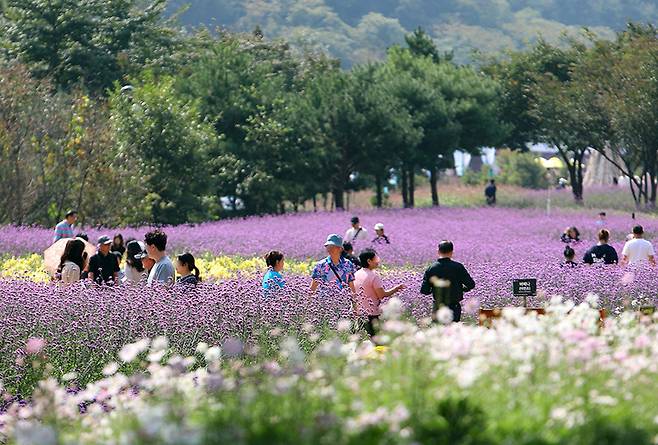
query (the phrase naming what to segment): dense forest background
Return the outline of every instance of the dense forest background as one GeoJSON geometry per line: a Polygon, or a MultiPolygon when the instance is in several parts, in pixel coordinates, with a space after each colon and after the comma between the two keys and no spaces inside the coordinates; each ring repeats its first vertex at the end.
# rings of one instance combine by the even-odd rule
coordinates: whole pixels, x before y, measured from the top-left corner
{"type": "Polygon", "coordinates": [[[174,0],[169,2],[169,13],[187,8],[180,16],[181,23],[190,26],[205,25],[211,28],[222,27],[232,31],[249,32],[259,26],[268,38],[281,37],[292,43],[323,50],[340,59],[345,67],[383,58],[389,46],[403,41],[404,35],[421,25],[435,41],[440,51],[454,51],[455,61],[461,63],[472,61],[474,50],[489,54],[509,50],[519,50],[536,41],[539,36],[552,43],[557,43],[563,33],[577,35],[585,26],[602,38],[611,38],[630,21],[655,23],[658,19],[658,3],[654,0],[174,0]]]}

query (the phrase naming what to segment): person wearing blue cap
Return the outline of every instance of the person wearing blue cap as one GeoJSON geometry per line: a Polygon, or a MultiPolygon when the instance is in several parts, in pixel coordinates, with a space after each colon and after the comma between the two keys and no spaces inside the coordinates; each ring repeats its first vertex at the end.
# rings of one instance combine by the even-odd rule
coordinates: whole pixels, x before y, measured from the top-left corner
{"type": "Polygon", "coordinates": [[[342,257],[343,247],[343,238],[335,233],[328,236],[324,245],[329,255],[315,266],[312,273],[312,278],[311,291],[315,292],[319,285],[337,285],[340,289],[349,288],[354,293],[356,292],[354,284],[355,274],[355,267],[352,262],[342,257]]]}

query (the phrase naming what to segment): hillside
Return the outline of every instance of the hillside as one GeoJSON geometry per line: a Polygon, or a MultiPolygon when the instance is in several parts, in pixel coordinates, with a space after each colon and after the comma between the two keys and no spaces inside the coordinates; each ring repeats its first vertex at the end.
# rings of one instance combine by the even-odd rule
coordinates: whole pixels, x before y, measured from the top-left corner
{"type": "Polygon", "coordinates": [[[658,20],[658,3],[654,0],[377,0],[170,0],[170,10],[175,11],[187,4],[189,8],[181,17],[181,22],[188,26],[206,25],[213,28],[219,26],[235,31],[251,31],[259,25],[267,37],[283,37],[297,43],[326,50],[343,61],[345,66],[380,58],[388,46],[402,41],[403,35],[419,26],[423,26],[432,36],[442,50],[454,50],[457,62],[468,62],[474,49],[492,54],[507,49],[520,49],[540,35],[554,43],[563,33],[576,34],[583,27],[588,27],[602,37],[612,36],[613,31],[621,29],[629,20],[654,23],[658,20]]]}

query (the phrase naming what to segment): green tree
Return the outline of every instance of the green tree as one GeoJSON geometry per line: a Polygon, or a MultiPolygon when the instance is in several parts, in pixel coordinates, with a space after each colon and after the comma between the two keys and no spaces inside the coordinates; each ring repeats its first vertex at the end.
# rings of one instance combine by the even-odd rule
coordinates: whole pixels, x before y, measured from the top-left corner
{"type": "Polygon", "coordinates": [[[54,86],[68,89],[81,84],[95,94],[104,95],[114,82],[123,80],[126,75],[135,74],[147,65],[154,67],[161,65],[177,46],[178,36],[174,30],[163,23],[163,14],[166,0],[154,0],[147,3],[137,0],[7,0],[2,23],[2,32],[7,43],[8,57],[17,58],[29,66],[33,74],[39,78],[47,76],[52,79],[54,86]]]}
{"type": "Polygon", "coordinates": [[[217,138],[210,125],[203,121],[196,102],[182,98],[174,88],[174,79],[169,77],[158,79],[148,73],[137,83],[132,93],[128,94],[117,87],[110,97],[112,121],[117,139],[120,158],[138,172],[139,178],[146,186],[146,196],[132,196],[132,206],[139,210],[133,218],[146,218],[142,222],[177,224],[192,221],[200,221],[209,217],[201,206],[201,197],[207,192],[208,174],[205,161],[208,153],[217,145],[217,138]]]}

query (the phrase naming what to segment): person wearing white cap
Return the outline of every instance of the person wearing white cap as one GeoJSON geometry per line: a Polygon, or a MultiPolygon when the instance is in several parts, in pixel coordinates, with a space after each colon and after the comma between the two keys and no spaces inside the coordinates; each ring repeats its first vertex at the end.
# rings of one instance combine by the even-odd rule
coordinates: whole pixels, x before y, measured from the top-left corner
{"type": "Polygon", "coordinates": [[[110,247],[112,243],[112,239],[109,237],[104,235],[100,237],[99,236],[97,246],[98,250],[96,254],[91,257],[89,261],[88,278],[100,284],[108,284],[117,283],[119,270],[120,272],[119,262],[116,256],[110,253],[110,247]]]}
{"type": "Polygon", "coordinates": [[[127,255],[126,259],[126,263],[124,271],[124,283],[135,284],[139,284],[144,278],[147,272],[142,260],[148,257],[146,250],[145,245],[142,241],[133,240],[127,243],[126,248],[127,255]]]}
{"type": "Polygon", "coordinates": [[[375,244],[390,244],[390,241],[387,235],[385,235],[384,231],[384,227],[383,223],[377,223],[374,227],[376,235],[377,235],[375,239],[373,239],[372,243],[375,244]]]}
{"type": "Polygon", "coordinates": [[[336,285],[341,289],[349,288],[355,295],[355,288],[354,284],[355,274],[355,267],[352,262],[342,257],[343,247],[343,240],[338,234],[332,234],[328,236],[324,245],[329,255],[314,267],[312,274],[311,292],[315,292],[320,284],[326,285],[330,284],[336,285]]]}

